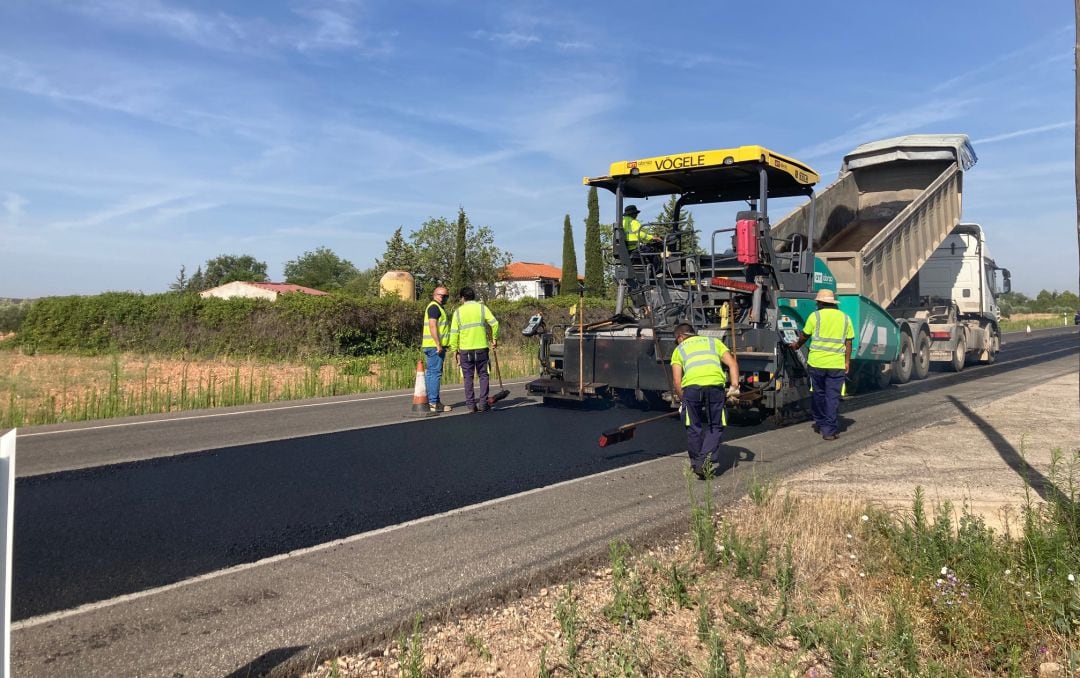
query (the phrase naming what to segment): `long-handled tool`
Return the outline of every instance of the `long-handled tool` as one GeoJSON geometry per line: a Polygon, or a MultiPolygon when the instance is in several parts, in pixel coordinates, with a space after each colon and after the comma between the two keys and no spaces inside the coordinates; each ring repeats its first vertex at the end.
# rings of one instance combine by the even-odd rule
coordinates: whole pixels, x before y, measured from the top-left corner
{"type": "Polygon", "coordinates": [[[646,424],[651,423],[678,416],[682,410],[676,410],[664,414],[625,424],[615,428],[604,431],[599,438],[599,446],[604,447],[629,440],[633,438],[637,427],[646,424]]]}
{"type": "Polygon", "coordinates": [[[492,347],[491,354],[493,358],[496,374],[499,384],[500,390],[492,396],[489,397],[487,403],[489,407],[509,396],[510,392],[504,388],[499,365],[496,348],[492,347]]]}

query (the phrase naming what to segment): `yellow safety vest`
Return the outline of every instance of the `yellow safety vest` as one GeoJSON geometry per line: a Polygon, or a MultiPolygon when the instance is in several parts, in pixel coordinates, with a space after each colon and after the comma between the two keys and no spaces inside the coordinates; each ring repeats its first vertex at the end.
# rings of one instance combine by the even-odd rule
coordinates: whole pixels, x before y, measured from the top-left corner
{"type": "Polygon", "coordinates": [[[713,337],[693,336],[686,339],[677,346],[672,356],[672,365],[682,365],[681,386],[724,386],[727,382],[727,377],[723,369],[722,356],[729,351],[722,341],[713,337]]]}
{"type": "Polygon", "coordinates": [[[428,312],[433,305],[438,307],[440,316],[436,322],[438,334],[442,345],[447,344],[450,332],[450,321],[442,305],[432,300],[425,308],[423,319],[423,333],[422,348],[437,348],[439,344],[437,344],[434,337],[431,333],[428,312]]]}
{"type": "Polygon", "coordinates": [[[807,361],[809,366],[824,369],[843,369],[845,365],[845,340],[854,338],[854,330],[850,318],[838,309],[819,309],[814,312],[807,321],[803,330],[804,334],[810,335],[810,347],[807,361]]]}
{"type": "Polygon", "coordinates": [[[487,349],[489,346],[487,337],[486,326],[491,326],[492,340],[497,340],[499,323],[483,303],[475,301],[467,301],[454,312],[450,333],[450,347],[454,350],[466,350],[487,349]]]}
{"type": "Polygon", "coordinates": [[[639,244],[639,242],[648,238],[648,233],[637,219],[627,216],[623,216],[623,228],[626,234],[626,241],[629,248],[636,248],[639,244]]]}

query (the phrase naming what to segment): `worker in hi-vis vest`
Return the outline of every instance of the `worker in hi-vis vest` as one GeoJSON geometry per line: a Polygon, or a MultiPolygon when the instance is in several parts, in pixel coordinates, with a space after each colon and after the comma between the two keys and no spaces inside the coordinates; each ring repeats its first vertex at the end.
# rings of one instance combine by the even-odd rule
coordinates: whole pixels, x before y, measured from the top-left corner
{"type": "Polygon", "coordinates": [[[629,205],[623,210],[622,225],[625,235],[626,243],[629,250],[635,250],[648,239],[649,235],[647,231],[638,220],[639,209],[634,205],[629,205]]]}
{"type": "Polygon", "coordinates": [[[470,287],[463,287],[460,292],[461,305],[453,313],[450,331],[450,349],[457,352],[457,358],[463,374],[463,382],[468,412],[488,411],[489,377],[488,373],[489,347],[496,347],[499,327],[499,323],[491,312],[483,303],[476,301],[475,291],[470,287]],[[474,374],[479,378],[479,394],[474,394],[474,374]],[[490,326],[491,338],[489,343],[487,331],[490,326]]]}
{"type": "Polygon", "coordinates": [[[426,358],[425,382],[430,411],[435,413],[451,411],[451,406],[441,403],[440,396],[441,379],[446,350],[450,340],[450,320],[444,307],[449,295],[447,288],[440,286],[434,290],[432,300],[427,306],[424,311],[422,348],[426,358]]]}
{"type": "Polygon", "coordinates": [[[713,468],[719,466],[720,458],[719,454],[726,417],[724,407],[727,397],[738,395],[740,374],[736,358],[720,340],[714,337],[698,336],[692,326],[684,323],[675,327],[676,348],[671,359],[673,382],[677,399],[681,401],[687,434],[688,453],[693,473],[700,479],[706,478],[706,462],[711,463],[713,468]],[[730,383],[724,371],[725,365],[730,372],[730,383]]]}
{"type": "Polygon", "coordinates": [[[836,440],[839,431],[838,408],[846,375],[849,371],[854,334],[853,323],[848,316],[837,308],[838,303],[833,292],[828,289],[822,289],[817,292],[815,299],[818,309],[809,316],[798,341],[790,344],[791,348],[798,350],[809,340],[810,346],[807,360],[812,390],[811,406],[814,423],[812,428],[826,440],[836,440]]]}

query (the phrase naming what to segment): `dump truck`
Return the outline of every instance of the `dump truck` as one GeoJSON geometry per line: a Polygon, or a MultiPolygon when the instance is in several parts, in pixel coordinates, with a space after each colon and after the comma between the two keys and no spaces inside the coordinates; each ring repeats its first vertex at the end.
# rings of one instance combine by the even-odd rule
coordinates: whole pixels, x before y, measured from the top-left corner
{"type": "Polygon", "coordinates": [[[927,376],[931,361],[960,350],[966,360],[974,354],[989,362],[1000,345],[990,272],[999,270],[986,255],[981,232],[960,224],[963,176],[977,161],[969,140],[964,135],[918,135],[864,144],[845,156],[838,179],[818,195],[814,190],[820,176],[806,164],[758,145],[615,162],[605,176],[584,179],[584,184],[610,190],[616,198],[611,254],[617,287],[615,316],[603,322],[562,328],[563,341],[556,341],[556,333],[539,326],[541,374],[527,389],[548,401],[605,398],[656,405],[672,401],[670,364],[676,324],[688,322],[702,335],[719,337],[736,355],[740,364],[742,396],[729,404],[732,413],[754,421],[770,417],[778,424],[805,417],[809,386],[805,354],[789,348],[815,307],[815,292],[830,288],[857,328],[849,377],[852,389],[876,388],[927,376]],[[671,222],[646,224],[647,229],[669,232],[661,244],[631,251],[620,221],[626,200],[676,196],[671,222]],[[695,222],[701,225],[703,206],[743,201],[747,208],[736,213],[734,225],[688,231],[683,209],[694,205],[695,222]],[[937,264],[978,276],[980,286],[941,288],[937,264]],[[804,203],[773,227],[768,212],[770,199],[803,197],[804,203]],[[945,258],[958,256],[968,264],[947,263],[945,258]],[[980,299],[978,308],[962,299],[980,299]]]}
{"type": "MultiPolygon", "coordinates": [[[[562,342],[555,341],[557,333],[531,323],[532,332],[540,335],[541,376],[528,384],[528,390],[549,401],[606,398],[658,406],[671,402],[673,388],[670,366],[675,326],[687,321],[702,335],[718,337],[728,345],[740,362],[743,394],[732,405],[732,413],[759,420],[771,415],[778,422],[804,418],[809,386],[804,354],[787,347],[803,325],[818,289],[836,287],[825,263],[814,256],[811,246],[813,212],[804,232],[774,238],[769,220],[769,200],[801,197],[813,203],[818,174],[803,163],[758,145],[733,148],[656,157],[612,163],[608,175],[583,180],[585,184],[610,190],[615,196],[616,217],[612,237],[613,271],[618,284],[615,315],[604,322],[562,328],[562,342]],[[677,196],[671,221],[662,225],[668,233],[662,242],[648,248],[630,249],[620,220],[626,200],[677,196]],[[702,207],[731,202],[746,203],[731,226],[718,222],[715,227],[689,232],[683,208],[696,205],[695,220],[703,224],[702,207]]],[[[877,378],[899,354],[899,337],[894,319],[870,300],[850,295],[840,303],[867,331],[855,340],[858,369],[877,378]]]]}
{"type": "Polygon", "coordinates": [[[959,372],[970,361],[993,362],[1001,347],[1000,314],[995,301],[1000,273],[1005,293],[1011,289],[1008,270],[999,268],[987,254],[984,232],[978,224],[961,224],[964,173],[975,165],[977,157],[966,135],[909,135],[861,145],[844,157],[838,179],[817,195],[813,215],[805,205],[779,222],[773,230],[775,238],[807,232],[810,221],[815,223],[812,248],[836,278],[838,295],[861,295],[886,309],[898,323],[901,345],[897,360],[889,368],[889,378],[894,384],[924,378],[935,361],[959,372]]]}

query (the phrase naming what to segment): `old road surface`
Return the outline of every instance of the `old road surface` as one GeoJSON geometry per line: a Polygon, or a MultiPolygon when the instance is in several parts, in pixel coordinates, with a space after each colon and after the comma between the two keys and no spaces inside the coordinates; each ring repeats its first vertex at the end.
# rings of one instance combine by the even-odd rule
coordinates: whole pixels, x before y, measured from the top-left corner
{"type": "MultiPolygon", "coordinates": [[[[388,630],[418,611],[429,615],[484,602],[529,586],[546,585],[583,561],[603,557],[609,540],[620,537],[639,543],[686,528],[688,518],[682,430],[674,419],[642,428],[633,441],[602,449],[596,443],[600,430],[643,416],[628,409],[585,411],[537,406],[518,383],[497,413],[409,419],[410,394],[380,394],[19,430],[15,526],[13,668],[16,676],[239,676],[295,672],[329,653],[388,630]]],[[[1079,369],[1080,336],[1072,327],[1010,336],[995,365],[969,367],[959,374],[932,372],[929,379],[849,399],[841,409],[849,428],[837,442],[825,443],[803,423],[776,430],[728,427],[728,461],[714,489],[722,503],[737,498],[752,475],[777,478],[903,432],[956,415],[953,398],[971,408],[1079,369]]],[[[461,389],[449,389],[445,401],[461,402],[461,389]]]]}

